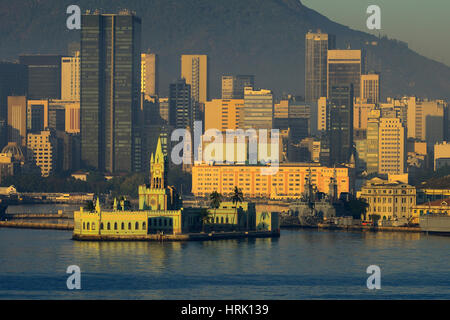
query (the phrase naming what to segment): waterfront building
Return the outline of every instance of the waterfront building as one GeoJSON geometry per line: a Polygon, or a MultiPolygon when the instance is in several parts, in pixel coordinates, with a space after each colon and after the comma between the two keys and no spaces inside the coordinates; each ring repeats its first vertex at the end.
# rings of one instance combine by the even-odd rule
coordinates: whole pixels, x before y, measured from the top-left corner
{"type": "Polygon", "coordinates": [[[220,131],[224,131],[228,129],[233,130],[239,129],[239,125],[240,121],[241,113],[244,106],[244,99],[214,99],[205,103],[205,119],[204,128],[205,132],[210,129],[216,129],[220,131]]]}
{"type": "Polygon", "coordinates": [[[74,57],[63,57],[61,61],[61,100],[70,101],[80,101],[80,51],[76,51],[74,57]]]}
{"type": "Polygon", "coordinates": [[[25,96],[8,96],[8,142],[16,142],[18,146],[26,146],[27,122],[27,100],[25,96]]]}
{"type": "Polygon", "coordinates": [[[288,198],[298,198],[304,191],[304,180],[310,169],[312,176],[312,183],[317,187],[320,192],[328,193],[330,180],[336,173],[338,190],[338,194],[349,191],[352,184],[350,180],[349,168],[341,167],[332,168],[322,166],[317,163],[280,163],[278,173],[266,175],[261,173],[266,169],[270,170],[270,166],[264,165],[221,165],[199,164],[194,165],[192,169],[192,192],[195,196],[199,196],[203,197],[215,191],[225,195],[232,195],[235,186],[242,190],[244,197],[257,198],[277,199],[288,198]]]}
{"type": "Polygon", "coordinates": [[[120,201],[114,200],[112,210],[105,210],[101,208],[98,198],[93,212],[86,211],[82,208],[74,213],[74,237],[79,238],[85,236],[103,236],[114,236],[124,240],[128,238],[137,239],[149,239],[145,237],[152,234],[179,235],[191,233],[198,233],[203,230],[208,232],[215,231],[228,231],[251,230],[279,232],[278,214],[264,213],[256,214],[255,205],[244,202],[238,203],[222,202],[218,209],[196,208],[183,208],[181,200],[173,187],[168,187],[166,182],[167,168],[167,163],[162,151],[161,142],[159,140],[156,151],[151,158],[151,165],[150,184],[139,186],[139,210],[130,210],[126,199],[120,201]],[[206,212],[206,217],[201,217],[206,212]]]}
{"type": "Polygon", "coordinates": [[[449,143],[445,141],[444,142],[435,144],[434,147],[434,169],[435,171],[445,166],[450,166],[450,143],[449,143]]]}
{"type": "Polygon", "coordinates": [[[415,217],[420,217],[420,216],[432,214],[446,216],[450,216],[450,198],[446,198],[446,199],[437,200],[430,202],[415,205],[412,209],[413,213],[415,217]]]}
{"type": "Polygon", "coordinates": [[[57,142],[56,137],[51,131],[47,130],[39,133],[29,133],[27,137],[27,147],[28,151],[27,155],[30,162],[31,160],[36,166],[40,168],[42,177],[48,177],[52,172],[56,171],[57,159],[57,142]]]}
{"type": "Polygon", "coordinates": [[[254,87],[255,84],[254,79],[254,75],[223,75],[222,78],[222,99],[244,99],[244,91],[245,87],[254,87]]]}
{"type": "Polygon", "coordinates": [[[353,97],[360,97],[361,79],[362,68],[361,57],[361,50],[328,50],[327,61],[327,96],[330,100],[332,93],[332,88],[336,86],[346,86],[348,87],[353,86],[353,97]]]}
{"type": "Polygon", "coordinates": [[[240,118],[240,129],[256,129],[254,130],[265,129],[269,130],[272,129],[273,123],[273,108],[274,108],[272,91],[263,89],[257,90],[247,86],[244,90],[244,106],[240,118]]]}
{"type": "Polygon", "coordinates": [[[360,97],[361,101],[370,104],[378,104],[380,100],[380,75],[375,73],[368,74],[361,74],[361,84],[360,97]]]}
{"type": "Polygon", "coordinates": [[[305,37],[305,99],[307,103],[316,103],[319,98],[327,96],[327,62],[328,50],[333,50],[336,46],[336,37],[319,31],[315,33],[309,31],[305,37]]]}
{"type": "Polygon", "coordinates": [[[405,218],[412,223],[415,217],[412,209],[416,204],[416,188],[404,182],[389,180],[385,180],[378,178],[373,178],[366,183],[358,194],[358,198],[364,199],[369,205],[366,212],[366,219],[370,219],[371,215],[379,215],[382,221],[396,220],[401,218],[405,218]]]}
{"type": "Polygon", "coordinates": [[[140,159],[140,131],[138,115],[140,103],[141,37],[141,19],[126,9],[116,14],[101,14],[97,11],[92,13],[88,11],[82,18],[81,37],[81,126],[81,152],[83,167],[95,169],[112,173],[136,171],[135,164],[140,162],[135,159],[140,159]]]}
{"type": "Polygon", "coordinates": [[[26,55],[20,55],[19,58],[20,64],[26,65],[28,70],[28,82],[27,97],[32,100],[49,99],[61,99],[61,67],[62,55],[54,55],[28,54],[26,55]]]}
{"type": "Polygon", "coordinates": [[[149,98],[149,97],[158,95],[158,56],[157,54],[148,52],[149,53],[141,53],[141,93],[143,93],[145,98],[149,98]]]}

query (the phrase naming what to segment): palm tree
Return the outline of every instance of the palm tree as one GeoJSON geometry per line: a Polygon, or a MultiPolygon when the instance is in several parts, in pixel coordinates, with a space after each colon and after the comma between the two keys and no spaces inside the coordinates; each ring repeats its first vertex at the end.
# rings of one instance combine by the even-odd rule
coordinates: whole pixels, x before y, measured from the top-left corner
{"type": "Polygon", "coordinates": [[[215,191],[211,193],[209,197],[210,199],[210,207],[214,209],[214,213],[213,220],[215,222],[216,213],[216,209],[219,208],[222,201],[222,195],[216,191],[215,191]]]}
{"type": "MultiPolygon", "coordinates": [[[[234,205],[235,203],[235,214],[233,217],[233,226],[235,217],[237,214],[237,204],[243,202],[243,194],[241,190],[236,186],[235,186],[233,194],[231,199],[233,203],[234,205]]],[[[247,215],[247,229],[248,227],[248,213],[247,215]]]]}
{"type": "Polygon", "coordinates": [[[204,208],[202,208],[200,212],[200,218],[202,222],[202,232],[204,232],[204,228],[206,223],[208,222],[210,218],[208,209],[204,208]]]}
{"type": "Polygon", "coordinates": [[[89,212],[93,212],[95,208],[94,205],[93,201],[87,201],[85,204],[84,210],[85,209],[89,212]]]}

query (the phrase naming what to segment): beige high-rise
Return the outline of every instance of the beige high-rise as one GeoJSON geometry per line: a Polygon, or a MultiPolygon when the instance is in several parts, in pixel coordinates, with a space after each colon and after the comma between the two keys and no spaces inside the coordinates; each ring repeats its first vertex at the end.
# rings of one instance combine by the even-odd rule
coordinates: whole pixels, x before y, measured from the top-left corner
{"type": "Polygon", "coordinates": [[[181,55],[181,78],[185,79],[187,84],[191,85],[191,97],[193,101],[198,102],[204,104],[208,99],[208,55],[181,55]]]}
{"type": "Polygon", "coordinates": [[[380,78],[379,74],[372,73],[374,74],[365,74],[361,75],[361,101],[370,104],[377,104],[380,100],[380,78]]]}
{"type": "Polygon", "coordinates": [[[141,53],[141,93],[144,93],[145,98],[148,99],[148,97],[158,95],[158,56],[153,53],[141,53]]]}
{"type": "Polygon", "coordinates": [[[380,118],[379,123],[379,168],[378,172],[381,174],[402,174],[406,172],[406,137],[405,130],[399,118],[380,118]]]}
{"type": "Polygon", "coordinates": [[[80,101],[80,52],[76,51],[74,57],[63,57],[61,60],[61,100],[80,101]]]}
{"type": "Polygon", "coordinates": [[[17,142],[17,145],[25,146],[26,144],[27,115],[27,100],[25,96],[8,96],[7,100],[8,104],[8,142],[17,142]]]}

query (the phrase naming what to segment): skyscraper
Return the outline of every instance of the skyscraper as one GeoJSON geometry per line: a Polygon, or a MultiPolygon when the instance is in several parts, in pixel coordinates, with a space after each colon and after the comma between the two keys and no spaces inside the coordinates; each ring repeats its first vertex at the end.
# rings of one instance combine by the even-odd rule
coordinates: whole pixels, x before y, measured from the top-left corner
{"type": "Polygon", "coordinates": [[[360,86],[362,69],[361,56],[361,50],[329,50],[327,59],[328,63],[328,72],[327,76],[328,86],[328,97],[330,99],[332,87],[337,86],[348,86],[352,85],[354,89],[354,97],[360,97],[360,86]]]}
{"type": "Polygon", "coordinates": [[[75,56],[71,57],[63,57],[61,61],[61,100],[70,101],[80,101],[80,52],[76,50],[75,56]]]}
{"type": "Polygon", "coordinates": [[[191,97],[193,101],[198,102],[203,104],[209,100],[209,96],[208,75],[208,55],[181,55],[181,78],[185,79],[187,84],[191,86],[191,97]]]}
{"type": "Polygon", "coordinates": [[[191,85],[186,83],[185,79],[181,79],[174,83],[170,84],[169,91],[169,124],[177,129],[179,128],[184,129],[188,127],[193,129],[192,105],[191,96],[191,85]]]}
{"type": "Polygon", "coordinates": [[[140,141],[138,119],[141,86],[140,81],[141,59],[141,20],[131,12],[124,10],[117,14],[104,14],[87,12],[82,18],[81,40],[81,148],[83,166],[109,172],[129,172],[134,171],[136,151],[140,149],[139,145],[140,141]]]}
{"type": "Polygon", "coordinates": [[[406,132],[399,118],[380,118],[379,123],[379,164],[378,173],[383,174],[402,174],[406,172],[406,132]]]}
{"type": "Polygon", "coordinates": [[[61,61],[62,57],[59,55],[21,55],[19,58],[20,63],[26,65],[28,68],[28,99],[60,99],[61,95],[61,61]]]}
{"type": "Polygon", "coordinates": [[[373,73],[369,74],[365,74],[361,75],[361,102],[364,102],[368,104],[377,104],[380,100],[380,78],[379,74],[373,73]]]}
{"type": "Polygon", "coordinates": [[[26,146],[27,116],[27,100],[25,96],[8,96],[8,141],[17,143],[17,145],[22,146],[26,146]]]}
{"type": "Polygon", "coordinates": [[[335,86],[331,87],[330,96],[330,126],[329,130],[330,148],[330,159],[331,165],[348,162],[353,152],[353,87],[351,86],[335,86]]]}
{"type": "Polygon", "coordinates": [[[334,35],[329,35],[318,31],[317,33],[307,32],[306,37],[305,46],[306,50],[305,55],[305,100],[307,103],[316,102],[321,97],[327,96],[327,51],[335,49],[336,39],[334,35]]]}
{"type": "Polygon", "coordinates": [[[254,82],[254,75],[226,75],[222,77],[222,99],[244,99],[244,91],[245,87],[254,87],[255,83],[254,82]]]}
{"type": "Polygon", "coordinates": [[[273,123],[273,108],[274,108],[272,91],[263,89],[256,90],[251,87],[246,87],[244,93],[244,107],[242,110],[240,118],[240,129],[256,129],[254,130],[263,129],[272,129],[273,123]]]}
{"type": "Polygon", "coordinates": [[[145,98],[158,95],[158,56],[154,53],[147,52],[149,53],[141,53],[141,93],[144,93],[145,98]]]}

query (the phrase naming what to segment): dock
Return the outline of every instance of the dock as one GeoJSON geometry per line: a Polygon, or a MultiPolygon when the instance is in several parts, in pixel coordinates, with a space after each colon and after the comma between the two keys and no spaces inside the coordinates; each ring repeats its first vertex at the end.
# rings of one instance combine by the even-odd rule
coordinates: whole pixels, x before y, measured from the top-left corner
{"type": "Polygon", "coordinates": [[[321,230],[339,230],[346,231],[369,232],[400,232],[421,233],[425,231],[418,227],[399,227],[377,226],[351,225],[340,225],[324,224],[312,225],[290,224],[282,224],[280,228],[286,229],[290,229],[303,228],[321,230]]]}
{"type": "Polygon", "coordinates": [[[0,227],[11,228],[35,229],[40,229],[61,230],[73,230],[73,223],[47,223],[33,222],[11,221],[0,221],[0,227]]]}
{"type": "Polygon", "coordinates": [[[139,236],[137,235],[132,236],[108,235],[80,235],[74,234],[72,238],[73,240],[82,241],[146,241],[150,242],[154,241],[158,242],[171,241],[210,241],[234,239],[257,238],[276,238],[280,237],[280,233],[275,231],[274,232],[268,231],[250,231],[246,232],[226,232],[204,233],[176,234],[177,235],[169,234],[151,234],[139,236]]]}

